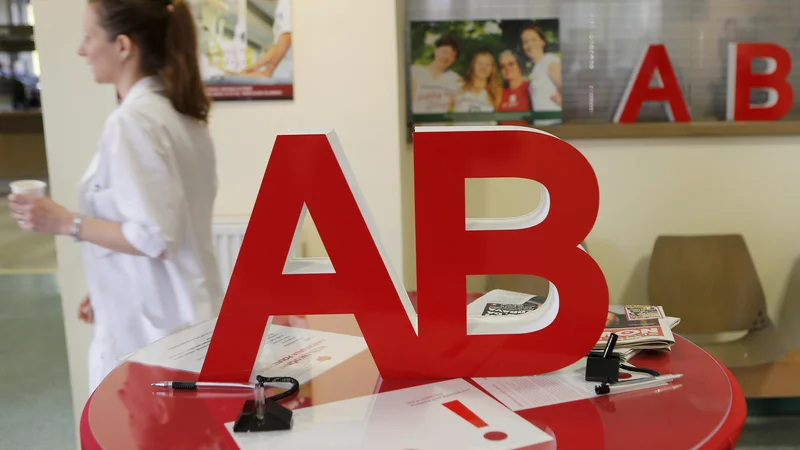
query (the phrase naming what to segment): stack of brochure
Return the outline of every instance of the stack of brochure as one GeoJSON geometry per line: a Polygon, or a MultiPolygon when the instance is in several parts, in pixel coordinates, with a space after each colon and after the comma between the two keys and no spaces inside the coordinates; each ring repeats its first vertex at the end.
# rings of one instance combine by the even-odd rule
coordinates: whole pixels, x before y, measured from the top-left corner
{"type": "Polygon", "coordinates": [[[627,361],[641,350],[651,350],[670,351],[675,342],[671,329],[680,324],[680,318],[666,316],[661,306],[643,305],[610,305],[605,329],[595,347],[594,351],[602,351],[605,347],[611,334],[616,334],[618,338],[615,345],[614,354],[619,356],[623,361],[627,361]]]}
{"type": "MultiPolygon", "coordinates": [[[[558,298],[557,291],[552,291],[552,295],[545,297],[499,289],[495,289],[480,297],[467,306],[467,325],[469,334],[494,334],[534,332],[551,324],[558,312],[558,298]]],[[[679,324],[681,319],[667,316],[661,306],[643,305],[610,305],[605,329],[594,348],[595,351],[603,351],[611,334],[616,333],[618,338],[613,352],[623,361],[627,361],[642,350],[670,351],[675,342],[671,329],[679,324]]]]}

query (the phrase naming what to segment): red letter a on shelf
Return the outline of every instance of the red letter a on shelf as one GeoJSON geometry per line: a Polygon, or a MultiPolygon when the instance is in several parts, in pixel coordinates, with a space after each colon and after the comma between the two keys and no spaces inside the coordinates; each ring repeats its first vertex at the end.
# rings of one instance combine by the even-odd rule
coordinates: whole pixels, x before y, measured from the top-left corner
{"type": "Polygon", "coordinates": [[[690,122],[691,119],[676,76],[664,45],[659,44],[650,46],[632,75],[625,93],[614,118],[615,123],[635,123],[643,103],[649,101],[664,102],[670,121],[681,122],[690,122]],[[650,84],[656,72],[660,77],[660,87],[651,87],[650,84]]]}

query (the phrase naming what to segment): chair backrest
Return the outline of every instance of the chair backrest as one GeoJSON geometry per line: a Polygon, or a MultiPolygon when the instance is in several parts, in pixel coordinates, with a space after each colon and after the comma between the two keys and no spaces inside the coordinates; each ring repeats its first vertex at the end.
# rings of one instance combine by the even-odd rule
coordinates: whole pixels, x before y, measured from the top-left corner
{"type": "Polygon", "coordinates": [[[734,234],[730,235],[659,236],[655,243],[650,263],[648,278],[648,295],[651,304],[663,306],[667,315],[681,318],[677,331],[684,333],[717,333],[738,332],[760,329],[768,324],[765,296],[753,262],[743,236],[734,234]]]}

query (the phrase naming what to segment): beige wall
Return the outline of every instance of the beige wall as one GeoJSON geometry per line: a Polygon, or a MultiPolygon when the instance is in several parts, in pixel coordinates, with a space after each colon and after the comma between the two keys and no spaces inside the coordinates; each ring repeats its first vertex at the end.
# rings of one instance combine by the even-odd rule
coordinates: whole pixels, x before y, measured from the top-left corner
{"type": "MultiPolygon", "coordinates": [[[[604,270],[613,303],[646,302],[646,280],[649,257],[656,237],[661,234],[741,233],[747,242],[765,291],[770,315],[776,320],[782,306],[791,269],[800,255],[800,211],[797,194],[800,190],[800,137],[747,138],[717,138],[584,141],[571,142],[588,158],[596,173],[600,187],[600,209],[596,224],[586,242],[590,252],[604,270]]],[[[539,185],[528,180],[471,181],[467,191],[467,212],[469,216],[499,217],[517,215],[530,211],[538,204],[539,185]]],[[[410,199],[404,203],[406,230],[406,280],[410,287],[414,282],[413,206],[410,199]]],[[[410,191],[410,143],[404,166],[404,191],[410,191]]],[[[479,288],[481,283],[475,282],[470,287],[479,288]]]]}
{"type": "MultiPolygon", "coordinates": [[[[395,2],[364,0],[340,0],[336,2],[294,2],[296,98],[293,102],[216,103],[212,127],[219,151],[220,191],[217,212],[224,215],[246,215],[251,209],[275,134],[289,127],[335,127],[380,230],[382,241],[393,264],[411,289],[415,286],[411,162],[411,150],[401,125],[402,76],[397,43],[399,20],[395,2]],[[371,20],[353,20],[349,7],[371,20]]],[[[797,203],[800,138],[769,138],[579,141],[574,143],[592,162],[600,182],[601,206],[597,224],[586,242],[606,274],[613,302],[637,302],[645,299],[646,262],[657,234],[743,232],[755,260],[773,317],[781,304],[788,273],[797,256],[800,213],[797,203]]],[[[43,76],[46,138],[53,197],[65,205],[75,208],[75,187],[94,150],[105,117],[116,104],[112,89],[94,84],[87,69],[73,51],[81,38],[81,17],[84,0],[36,0],[35,9],[43,76]]],[[[91,330],[74,319],[76,307],[85,290],[77,246],[65,239],[58,239],[59,272],[76,414],[81,410],[87,395],[85,357],[91,330]]],[[[539,194],[533,184],[493,180],[468,184],[468,215],[493,216],[517,214],[534,207],[539,194]],[[529,195],[519,194],[519,187],[530,187],[529,195]]],[[[311,235],[310,254],[322,253],[317,241],[311,235]]]]}
{"type": "MultiPolygon", "coordinates": [[[[399,275],[403,275],[400,191],[400,155],[405,152],[405,134],[401,127],[400,56],[398,52],[397,8],[395,2],[364,0],[293,2],[295,77],[295,101],[231,102],[214,104],[212,130],[218,149],[218,167],[220,186],[216,212],[221,215],[243,215],[251,211],[276,133],[292,128],[313,127],[332,127],[337,131],[352,169],[375,219],[385,248],[399,275]],[[354,20],[350,8],[370,20],[354,20]]],[[[115,105],[113,89],[94,85],[85,63],[74,53],[82,37],[81,19],[85,0],[37,0],[35,6],[37,43],[39,47],[43,74],[45,129],[53,195],[56,201],[75,208],[75,187],[92,155],[105,117],[115,105]]],[[[90,329],[76,321],[77,304],[86,291],[77,246],[65,239],[58,240],[59,271],[76,416],[81,411],[87,397],[86,351],[90,337],[90,329]]]]}
{"type": "Polygon", "coordinates": [[[689,139],[576,142],[576,147],[583,151],[595,169],[600,183],[601,201],[598,221],[587,241],[590,250],[602,267],[608,280],[612,300],[616,302],[632,302],[646,299],[646,274],[648,258],[656,237],[661,234],[741,233],[746,240],[765,291],[769,313],[775,318],[780,309],[790,270],[799,253],[800,219],[796,193],[800,191],[797,169],[800,165],[800,137],[756,138],[705,138],[689,139]]]}

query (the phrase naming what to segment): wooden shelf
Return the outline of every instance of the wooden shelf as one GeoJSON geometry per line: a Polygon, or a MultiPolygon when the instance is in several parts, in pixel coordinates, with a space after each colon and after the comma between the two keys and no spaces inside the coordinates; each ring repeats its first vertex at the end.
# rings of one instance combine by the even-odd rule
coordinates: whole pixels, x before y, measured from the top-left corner
{"type": "Polygon", "coordinates": [[[39,178],[46,178],[48,174],[47,160],[41,112],[33,110],[29,111],[0,111],[0,179],[39,178]]]}
{"type": "MultiPolygon", "coordinates": [[[[572,123],[553,126],[536,127],[563,139],[630,139],[698,137],[764,136],[800,136],[800,119],[765,122],[697,121],[690,123],[641,123],[631,124],[593,123],[572,123]]],[[[410,143],[414,127],[409,127],[407,139],[410,143]]]]}
{"type": "Polygon", "coordinates": [[[0,110],[0,134],[41,134],[44,132],[43,125],[43,119],[41,109],[32,109],[30,110],[0,110]]]}
{"type": "Polygon", "coordinates": [[[540,129],[565,139],[613,139],[636,138],[712,137],[733,136],[777,136],[800,135],[800,121],[790,121],[786,120],[770,122],[737,122],[715,121],[701,121],[689,123],[647,123],[625,124],[569,124],[547,127],[541,127],[540,129]]]}
{"type": "Polygon", "coordinates": [[[8,52],[13,53],[30,52],[35,50],[34,30],[33,26],[25,25],[0,25],[0,52],[8,52]]]}

